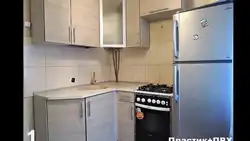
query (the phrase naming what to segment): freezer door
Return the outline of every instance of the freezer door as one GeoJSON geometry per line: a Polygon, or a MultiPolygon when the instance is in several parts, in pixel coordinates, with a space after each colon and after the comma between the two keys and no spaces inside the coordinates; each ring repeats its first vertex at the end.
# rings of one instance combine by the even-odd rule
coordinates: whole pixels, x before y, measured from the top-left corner
{"type": "Polygon", "coordinates": [[[223,60],[231,60],[233,57],[233,3],[227,3],[229,4],[219,5],[215,6],[181,13],[174,15],[173,20],[174,18],[174,46],[175,56],[174,61],[190,61],[223,60]]]}
{"type": "Polygon", "coordinates": [[[176,88],[174,92],[175,96],[174,95],[175,100],[173,106],[173,114],[172,119],[174,119],[172,124],[178,126],[173,126],[172,130],[173,136],[183,138],[199,138],[222,137],[228,137],[230,133],[230,128],[231,116],[233,100],[233,80],[232,63],[212,63],[210,64],[179,64],[175,65],[175,77],[177,77],[174,87],[176,88]]]}

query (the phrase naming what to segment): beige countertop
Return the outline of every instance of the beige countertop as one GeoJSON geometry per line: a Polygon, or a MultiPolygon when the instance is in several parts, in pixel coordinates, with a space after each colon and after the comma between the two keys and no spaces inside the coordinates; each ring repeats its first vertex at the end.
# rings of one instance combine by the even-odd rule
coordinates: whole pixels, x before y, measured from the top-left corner
{"type": "Polygon", "coordinates": [[[131,92],[135,92],[138,87],[146,84],[147,83],[142,83],[124,82],[104,82],[102,83],[97,83],[93,86],[94,85],[84,85],[71,87],[44,91],[34,92],[34,95],[42,96],[43,97],[50,100],[63,99],[73,99],[90,97],[92,96],[110,92],[120,91],[131,92]],[[100,87],[102,88],[97,88],[100,87]]]}

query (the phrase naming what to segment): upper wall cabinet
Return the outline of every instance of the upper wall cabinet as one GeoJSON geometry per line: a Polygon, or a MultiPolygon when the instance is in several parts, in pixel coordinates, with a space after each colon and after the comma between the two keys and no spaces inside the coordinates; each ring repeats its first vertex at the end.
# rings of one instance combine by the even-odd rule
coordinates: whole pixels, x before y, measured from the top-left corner
{"type": "Polygon", "coordinates": [[[96,47],[100,46],[99,39],[99,0],[71,0],[71,7],[72,26],[72,43],[76,45],[82,45],[96,47]]]}
{"type": "Polygon", "coordinates": [[[149,23],[145,21],[146,20],[140,18],[140,5],[139,0],[126,0],[126,44],[127,46],[125,47],[149,47],[150,42],[149,27],[149,23]]]}
{"type": "Polygon", "coordinates": [[[172,18],[173,14],[174,14],[178,11],[182,9],[182,5],[185,4],[181,2],[186,0],[140,0],[140,17],[148,21],[154,21],[161,20],[165,19],[172,18]]]}
{"type": "Polygon", "coordinates": [[[112,47],[116,48],[121,47],[126,47],[126,27],[125,22],[126,18],[125,7],[125,0],[100,0],[100,46],[103,47],[112,47]]]}
{"type": "Polygon", "coordinates": [[[146,20],[140,18],[140,5],[139,0],[100,0],[100,47],[113,48],[138,47],[149,47],[149,23],[145,21],[146,20]]]}
{"type": "Polygon", "coordinates": [[[33,43],[41,43],[46,42],[64,44],[83,46],[98,47],[99,45],[99,0],[31,0],[31,12],[32,34],[32,39],[33,43]]]}

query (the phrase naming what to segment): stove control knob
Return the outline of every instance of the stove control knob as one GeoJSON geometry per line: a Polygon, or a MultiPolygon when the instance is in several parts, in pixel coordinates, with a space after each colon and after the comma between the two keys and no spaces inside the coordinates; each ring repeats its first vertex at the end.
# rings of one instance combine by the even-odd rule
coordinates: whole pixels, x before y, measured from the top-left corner
{"type": "Polygon", "coordinates": [[[161,101],[161,104],[164,105],[165,105],[165,101],[161,101]]]}
{"type": "Polygon", "coordinates": [[[135,100],[140,101],[140,98],[139,97],[135,100]]]}
{"type": "Polygon", "coordinates": [[[141,101],[144,102],[145,102],[145,99],[143,97],[141,101]]]}
{"type": "Polygon", "coordinates": [[[166,106],[168,106],[168,101],[166,101],[166,106]]]}
{"type": "Polygon", "coordinates": [[[150,103],[151,103],[151,99],[147,99],[147,102],[150,103]]]}
{"type": "Polygon", "coordinates": [[[157,100],[157,104],[160,104],[160,100],[157,100]]]}
{"type": "Polygon", "coordinates": [[[154,98],[152,101],[153,105],[156,101],[154,98]]]}

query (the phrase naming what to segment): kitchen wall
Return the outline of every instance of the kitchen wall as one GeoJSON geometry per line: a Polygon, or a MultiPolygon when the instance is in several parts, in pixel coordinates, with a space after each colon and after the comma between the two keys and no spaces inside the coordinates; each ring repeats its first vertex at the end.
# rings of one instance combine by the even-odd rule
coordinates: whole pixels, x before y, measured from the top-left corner
{"type": "Polygon", "coordinates": [[[173,43],[172,30],[173,32],[172,25],[172,20],[165,20],[163,21],[155,22],[150,24],[150,48],[146,49],[138,48],[129,48],[122,50],[121,57],[121,63],[119,75],[119,81],[130,81],[145,82],[160,83],[173,84],[173,67],[172,63],[173,53],[173,43]]]}
{"type": "MultiPolygon", "coordinates": [[[[96,77],[97,81],[105,81],[110,80],[111,76],[111,57],[109,53],[103,49],[88,49],[65,46],[51,45],[32,45],[30,37],[30,30],[26,28],[24,30],[24,45],[23,49],[24,57],[24,118],[24,141],[30,141],[27,135],[28,132],[33,129],[33,113],[32,92],[41,90],[58,88],[90,83],[91,76],[91,72],[96,72],[96,77]],[[76,78],[76,83],[71,83],[70,81],[72,77],[76,78]]],[[[30,21],[30,0],[24,0],[24,20],[30,21]]]]}

